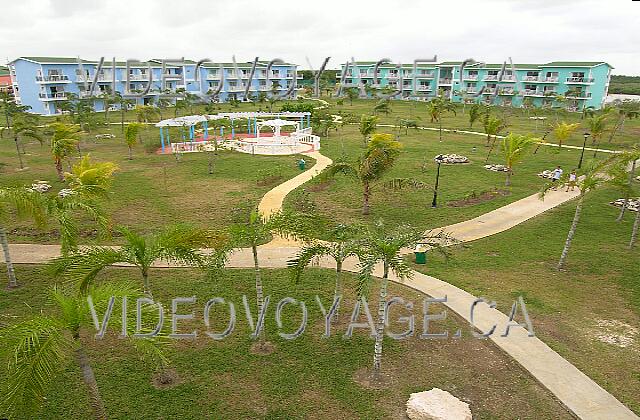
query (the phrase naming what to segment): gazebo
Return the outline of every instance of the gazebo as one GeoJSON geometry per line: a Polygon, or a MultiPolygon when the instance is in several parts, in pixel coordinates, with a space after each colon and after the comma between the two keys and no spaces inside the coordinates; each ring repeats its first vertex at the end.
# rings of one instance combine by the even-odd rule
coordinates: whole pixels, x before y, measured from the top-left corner
{"type": "Polygon", "coordinates": [[[260,138],[260,130],[264,127],[268,127],[272,129],[274,134],[274,138],[279,139],[281,136],[281,128],[287,126],[292,126],[296,127],[296,131],[300,131],[300,123],[295,121],[290,121],[281,119],[277,119],[262,121],[258,121],[256,124],[256,138],[260,138]]]}

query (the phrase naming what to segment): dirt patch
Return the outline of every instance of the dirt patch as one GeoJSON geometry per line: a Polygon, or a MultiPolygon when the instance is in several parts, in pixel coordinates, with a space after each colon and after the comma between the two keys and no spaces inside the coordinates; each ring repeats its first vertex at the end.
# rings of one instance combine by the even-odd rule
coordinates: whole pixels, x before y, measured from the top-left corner
{"type": "Polygon", "coordinates": [[[456,200],[447,202],[447,207],[465,207],[477,204],[495,199],[495,198],[505,196],[510,194],[510,192],[506,190],[493,190],[491,191],[486,191],[478,194],[472,193],[467,197],[460,200],[456,200]]]}
{"type": "Polygon", "coordinates": [[[382,370],[376,374],[371,367],[368,367],[357,370],[353,375],[353,380],[358,384],[364,388],[374,390],[386,389],[392,387],[395,382],[393,372],[387,369],[382,370]]]}
{"type": "Polygon", "coordinates": [[[257,186],[266,187],[270,187],[279,184],[284,177],[280,175],[272,175],[274,176],[270,176],[257,180],[256,182],[257,186]]]}
{"type": "Polygon", "coordinates": [[[309,185],[306,189],[307,191],[312,192],[320,192],[325,190],[331,186],[334,182],[333,180],[326,180],[328,181],[319,182],[315,184],[311,185],[309,185]]]}
{"type": "Polygon", "coordinates": [[[604,343],[613,345],[621,348],[625,348],[633,345],[638,336],[639,331],[638,328],[617,320],[612,320],[598,319],[596,322],[596,328],[594,332],[596,339],[604,343]]]}
{"type": "Polygon", "coordinates": [[[157,389],[169,389],[174,387],[181,383],[182,381],[175,369],[165,369],[160,371],[153,375],[152,380],[153,386],[157,389]]]}
{"type": "Polygon", "coordinates": [[[257,342],[252,345],[250,351],[251,354],[262,355],[268,355],[272,354],[275,350],[275,345],[272,343],[267,341],[265,342],[257,342]]]}

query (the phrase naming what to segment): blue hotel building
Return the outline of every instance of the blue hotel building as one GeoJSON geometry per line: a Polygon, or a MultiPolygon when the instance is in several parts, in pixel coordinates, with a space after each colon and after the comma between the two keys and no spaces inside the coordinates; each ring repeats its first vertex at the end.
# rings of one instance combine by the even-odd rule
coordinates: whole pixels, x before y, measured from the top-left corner
{"type": "MultiPolygon", "coordinates": [[[[125,96],[129,95],[138,104],[149,104],[155,102],[161,94],[180,89],[193,94],[215,94],[215,98],[221,102],[232,98],[243,99],[253,66],[253,62],[233,63],[218,63],[206,62],[199,64],[190,60],[167,63],[155,59],[145,62],[131,63],[105,60],[97,76],[97,85],[93,91],[95,111],[104,111],[105,103],[99,96],[105,93],[119,92],[125,96]],[[150,75],[152,81],[149,87],[149,80],[150,75]]],[[[89,97],[87,88],[94,79],[100,62],[75,58],[51,57],[20,57],[8,63],[15,99],[20,104],[30,106],[30,112],[43,115],[55,115],[60,113],[59,103],[67,98],[67,93],[73,93],[81,97],[89,97]]],[[[298,80],[303,77],[297,75],[297,65],[286,63],[275,63],[270,66],[267,61],[258,61],[247,92],[255,97],[262,92],[285,94],[295,97],[298,80]]]]}
{"type": "Polygon", "coordinates": [[[578,111],[588,107],[599,109],[603,106],[609,86],[612,66],[604,62],[570,62],[558,61],[542,64],[506,64],[505,70],[501,71],[503,65],[480,63],[466,64],[463,69],[462,62],[423,63],[398,65],[387,63],[379,63],[376,86],[373,73],[377,62],[356,61],[355,63],[345,63],[337,77],[339,82],[343,81],[345,86],[370,86],[393,89],[399,98],[426,99],[441,94],[455,102],[481,102],[504,106],[519,106],[527,105],[541,107],[563,106],[572,111],[578,111]]]}

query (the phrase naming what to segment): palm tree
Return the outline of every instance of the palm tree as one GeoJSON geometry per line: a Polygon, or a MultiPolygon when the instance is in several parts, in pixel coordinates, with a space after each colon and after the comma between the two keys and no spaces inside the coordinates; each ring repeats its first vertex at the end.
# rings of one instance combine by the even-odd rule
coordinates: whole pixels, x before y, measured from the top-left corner
{"type": "Polygon", "coordinates": [[[524,156],[532,145],[538,140],[528,135],[519,135],[511,133],[503,139],[502,148],[504,155],[505,166],[507,167],[505,186],[510,188],[511,184],[511,177],[513,173],[513,166],[521,162],[524,156]]]}
{"type": "Polygon", "coordinates": [[[374,113],[383,113],[388,115],[391,111],[390,103],[389,99],[380,99],[376,104],[373,109],[374,113]]]}
{"type": "Polygon", "coordinates": [[[376,131],[377,125],[379,121],[379,118],[375,116],[370,116],[362,115],[360,120],[359,131],[362,136],[363,136],[363,140],[365,147],[367,146],[369,137],[376,131]]]}
{"type": "Polygon", "coordinates": [[[38,115],[22,113],[16,114],[13,119],[13,126],[12,130],[17,153],[19,160],[20,169],[24,169],[23,160],[21,154],[24,154],[24,144],[20,140],[23,138],[29,138],[37,140],[41,145],[43,142],[43,138],[38,127],[38,115]]]}
{"type": "Polygon", "coordinates": [[[419,230],[407,225],[403,225],[389,229],[382,221],[378,221],[373,226],[366,229],[360,244],[362,251],[360,259],[360,269],[358,279],[358,296],[364,296],[369,287],[377,263],[382,263],[382,275],[379,292],[378,318],[376,324],[376,333],[374,350],[373,379],[380,379],[380,375],[385,329],[387,299],[387,290],[389,273],[392,272],[402,281],[412,276],[411,268],[402,256],[402,251],[407,248],[413,248],[419,243],[446,254],[446,246],[451,244],[455,241],[447,234],[443,232],[436,233],[419,230]]]}
{"type": "Polygon", "coordinates": [[[580,124],[576,123],[570,124],[563,121],[557,123],[553,125],[553,135],[558,141],[559,148],[562,148],[563,142],[569,139],[574,132],[579,128],[580,124]]]}
{"type": "Polygon", "coordinates": [[[62,164],[63,160],[72,154],[75,150],[80,138],[78,126],[61,123],[54,123],[49,126],[54,129],[51,141],[51,152],[55,163],[56,171],[61,182],[64,181],[64,176],[62,164]]]}
{"type": "MultiPolygon", "coordinates": [[[[257,211],[252,211],[248,216],[246,221],[233,224],[229,230],[232,243],[238,246],[244,246],[249,245],[251,249],[254,263],[256,298],[258,313],[259,314],[263,311],[264,303],[264,294],[262,278],[259,259],[258,246],[269,241],[274,234],[306,239],[312,228],[312,218],[306,215],[291,213],[277,212],[267,217],[261,214],[257,211]]],[[[254,332],[260,337],[259,347],[264,350],[266,346],[263,330],[254,332]]]]}
{"type": "MultiPolygon", "coordinates": [[[[7,388],[2,398],[3,413],[22,417],[31,414],[36,414],[44,401],[51,386],[73,358],[81,371],[84,384],[95,420],[107,420],[107,414],[81,332],[95,327],[86,295],[65,293],[55,286],[50,293],[51,300],[57,309],[53,315],[40,314],[5,329],[2,334],[13,349],[10,363],[6,378],[7,388]]],[[[110,283],[88,290],[97,313],[104,313],[111,298],[125,298],[134,300],[140,295],[131,285],[110,283]]],[[[168,361],[152,339],[131,338],[131,342],[143,357],[153,360],[159,366],[166,365],[168,361]]],[[[121,329],[121,320],[113,316],[110,320],[111,327],[115,330],[121,329]]],[[[133,337],[133,322],[128,322],[129,337],[133,337]]]]}
{"type": "Polygon", "coordinates": [[[618,118],[610,134],[609,138],[609,142],[612,143],[614,138],[618,131],[622,129],[626,120],[640,117],[640,105],[637,101],[629,100],[625,100],[623,101],[614,101],[613,108],[618,115],[618,118]]]}
{"type": "Polygon", "coordinates": [[[591,118],[595,116],[596,116],[596,111],[595,107],[591,106],[587,106],[582,108],[581,119],[583,120],[587,118],[591,118]]]}
{"type": "Polygon", "coordinates": [[[98,96],[103,102],[104,111],[105,123],[109,124],[109,116],[110,108],[114,105],[118,103],[117,98],[113,94],[110,88],[107,88],[105,92],[98,96]]]}
{"type": "MultiPolygon", "coordinates": [[[[315,258],[321,258],[327,256],[332,258],[336,264],[336,276],[334,292],[334,301],[341,295],[342,283],[341,279],[343,263],[347,258],[358,255],[360,248],[358,235],[361,227],[353,225],[337,224],[327,231],[322,236],[326,238],[329,242],[314,241],[307,244],[301,249],[294,259],[291,260],[287,263],[292,271],[293,278],[296,283],[300,282],[305,267],[309,265],[315,258]]],[[[336,308],[336,317],[338,312],[336,308]]]]}
{"type": "Polygon", "coordinates": [[[456,108],[454,103],[449,99],[442,96],[438,96],[430,100],[427,104],[427,110],[430,117],[430,122],[438,122],[439,126],[439,140],[442,141],[442,121],[443,117],[447,112],[451,112],[456,116],[456,108]]]}
{"type": "Polygon", "coordinates": [[[94,162],[88,153],[77,163],[73,166],[71,171],[64,174],[65,179],[68,183],[70,188],[75,192],[94,197],[106,197],[111,186],[113,174],[119,169],[117,165],[111,162],[94,162]]]}
{"type": "Polygon", "coordinates": [[[469,108],[469,118],[470,128],[473,128],[473,124],[484,115],[488,115],[489,109],[486,105],[478,103],[473,103],[469,108]]]}
{"type": "Polygon", "coordinates": [[[487,163],[495,147],[497,137],[501,131],[508,127],[506,120],[493,116],[487,115],[484,119],[483,124],[484,130],[487,135],[487,144],[484,146],[489,146],[490,140],[491,142],[489,150],[485,159],[485,164],[487,163]]]}
{"type": "Polygon", "coordinates": [[[353,104],[353,100],[358,98],[359,96],[359,92],[357,88],[353,87],[350,87],[343,90],[344,93],[347,97],[349,101],[351,107],[353,104]]]}
{"type": "Polygon", "coordinates": [[[610,166],[607,173],[609,180],[608,182],[623,194],[624,201],[616,221],[621,222],[628,207],[629,201],[634,192],[636,167],[638,159],[640,159],[640,148],[635,145],[632,149],[625,151],[619,155],[615,164],[610,166]]]}
{"type": "Polygon", "coordinates": [[[131,160],[133,159],[132,154],[132,149],[138,141],[140,132],[144,127],[144,125],[140,123],[130,123],[126,126],[124,136],[125,142],[128,147],[128,159],[131,160]]]}
{"type": "Polygon", "coordinates": [[[356,163],[352,163],[344,161],[339,161],[329,166],[321,176],[324,178],[332,177],[339,173],[355,176],[360,182],[363,188],[363,207],[362,211],[363,215],[368,215],[370,210],[369,206],[369,202],[371,194],[372,185],[381,179],[384,174],[392,167],[400,153],[402,146],[398,141],[394,140],[394,136],[390,134],[374,134],[371,139],[365,152],[356,163]]]}
{"type": "Polygon", "coordinates": [[[115,95],[115,100],[118,105],[120,109],[121,123],[121,131],[124,132],[125,126],[125,116],[126,112],[131,105],[135,104],[135,100],[125,98],[120,92],[116,91],[114,95],[115,95]]]}
{"type": "MultiPolygon", "coordinates": [[[[599,139],[603,136],[606,131],[607,127],[607,120],[608,114],[604,113],[599,115],[595,115],[591,117],[587,120],[587,124],[590,134],[592,138],[592,146],[597,148],[597,144],[599,139]]],[[[595,156],[595,151],[594,152],[594,158],[595,156]]]]}
{"type": "Polygon", "coordinates": [[[36,225],[40,227],[44,226],[46,218],[46,206],[43,201],[41,194],[36,191],[21,187],[15,187],[13,188],[0,188],[0,242],[3,252],[9,280],[8,287],[13,288],[17,287],[17,281],[10,253],[7,235],[5,228],[7,222],[15,220],[9,209],[13,209],[18,218],[29,218],[35,221],[36,225]]]}
{"type": "MultiPolygon", "coordinates": [[[[578,179],[577,184],[580,191],[572,223],[565,242],[557,267],[558,271],[563,269],[568,255],[573,238],[575,235],[580,218],[586,195],[601,185],[605,180],[600,176],[600,172],[613,162],[614,157],[595,165],[591,166],[584,175],[578,179]]],[[[547,183],[543,188],[540,194],[540,198],[543,199],[548,191],[555,186],[551,183],[547,183]]]]}
{"type": "Polygon", "coordinates": [[[155,117],[162,119],[161,114],[159,108],[155,106],[151,105],[137,105],[135,108],[136,118],[139,123],[146,123],[150,122],[155,117]]]}

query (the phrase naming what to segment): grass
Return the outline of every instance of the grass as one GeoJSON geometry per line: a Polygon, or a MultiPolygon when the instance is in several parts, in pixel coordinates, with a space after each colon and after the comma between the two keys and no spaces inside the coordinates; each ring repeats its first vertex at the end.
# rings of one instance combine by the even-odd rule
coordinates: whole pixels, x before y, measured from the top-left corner
{"type": "MultiPolygon", "coordinates": [[[[443,340],[421,340],[416,337],[403,341],[386,341],[383,362],[385,372],[392,378],[393,387],[387,390],[372,390],[361,387],[352,378],[355,373],[371,366],[373,341],[364,330],[357,330],[351,339],[342,339],[354,302],[355,276],[346,277],[345,300],[331,338],[322,338],[323,320],[313,297],[318,294],[325,303],[331,301],[334,275],[330,270],[314,269],[307,271],[302,285],[294,286],[285,270],[264,270],[265,286],[271,300],[266,322],[268,339],[276,344],[276,351],[270,355],[255,355],[250,352],[251,341],[240,298],[245,293],[251,303],[255,299],[252,270],[226,270],[213,280],[205,280],[200,272],[187,269],[156,269],[151,274],[155,297],[170,308],[170,299],[180,296],[197,296],[196,323],[181,322],[180,331],[197,330],[203,337],[202,309],[205,301],[215,296],[221,296],[235,303],[238,316],[237,328],[228,339],[216,342],[205,337],[194,341],[169,342],[166,349],[179,378],[179,384],[169,389],[158,389],[152,385],[153,368],[141,362],[128,343],[111,335],[100,341],[93,340],[91,331],[84,331],[83,336],[110,418],[131,418],[150,413],[159,418],[386,418],[402,416],[409,393],[437,387],[447,390],[469,403],[476,418],[509,418],[519,413],[520,418],[571,418],[554,398],[518,365],[487,341],[473,338],[462,320],[450,313],[447,320],[432,324],[431,328],[463,329],[463,338],[443,340]],[[307,302],[309,313],[309,326],[302,338],[292,341],[279,339],[273,316],[276,302],[286,295],[307,302]]],[[[48,312],[43,290],[51,286],[51,281],[34,266],[20,266],[17,271],[25,286],[13,292],[0,291],[0,324],[13,323],[43,309],[48,312]]],[[[71,364],[54,384],[43,411],[47,418],[85,418],[89,410],[79,370],[71,364]]],[[[421,307],[421,295],[400,285],[393,284],[389,293],[416,302],[416,308],[421,307]]],[[[290,307],[284,310],[284,331],[295,331],[300,320],[299,309],[290,307]]],[[[110,280],[137,279],[138,273],[132,269],[112,269],[100,277],[110,280]]],[[[226,309],[212,314],[212,329],[222,330],[228,319],[226,309]]],[[[395,331],[402,331],[407,326],[393,321],[390,327],[395,331]]],[[[422,328],[421,313],[415,311],[417,330],[422,328]]],[[[6,361],[9,349],[1,347],[0,360],[6,361]]],[[[403,314],[398,308],[392,312],[392,321],[403,314]]],[[[4,361],[0,366],[0,377],[6,366],[4,361]]],[[[182,306],[180,311],[189,312],[189,306],[182,306]]]]}
{"type": "Polygon", "coordinates": [[[640,369],[637,362],[640,349],[640,336],[636,335],[634,345],[624,348],[598,341],[597,334],[611,332],[598,326],[598,320],[615,320],[636,327],[640,324],[640,289],[638,260],[640,256],[638,248],[630,251],[627,246],[635,213],[627,214],[623,223],[614,222],[619,210],[606,203],[620,196],[615,191],[604,189],[594,192],[587,200],[569,256],[566,271],[557,272],[556,265],[574,214],[575,202],[566,204],[502,233],[469,243],[463,250],[456,251],[454,257],[446,263],[437,257],[429,258],[427,266],[413,266],[418,270],[453,284],[477,296],[487,296],[498,301],[498,309],[508,314],[511,304],[518,295],[522,295],[530,313],[536,334],[555,350],[636,412],[640,414],[640,369]]]}

